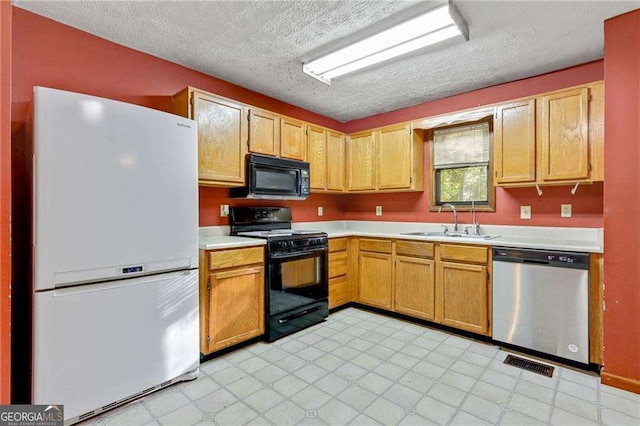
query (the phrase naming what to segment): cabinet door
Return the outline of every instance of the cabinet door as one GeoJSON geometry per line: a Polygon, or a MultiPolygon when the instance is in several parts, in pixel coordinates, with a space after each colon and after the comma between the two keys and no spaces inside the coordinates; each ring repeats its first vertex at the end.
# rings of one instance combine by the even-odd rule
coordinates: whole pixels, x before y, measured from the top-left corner
{"type": "Polygon", "coordinates": [[[303,161],[306,159],[307,153],[305,129],[306,125],[301,121],[285,118],[280,119],[280,156],[283,157],[303,161]]]}
{"type": "Polygon", "coordinates": [[[210,274],[209,306],[209,352],[224,348],[260,335],[264,333],[264,283],[263,266],[243,268],[220,272],[214,272],[210,274]]]}
{"type": "Polygon", "coordinates": [[[481,334],[489,335],[488,298],[488,276],[486,266],[463,264],[448,262],[439,262],[438,267],[436,285],[436,304],[437,310],[436,321],[442,324],[481,334]]]}
{"type": "Polygon", "coordinates": [[[540,133],[541,151],[541,178],[544,181],[577,180],[589,178],[588,119],[588,87],[580,89],[570,90],[545,96],[540,99],[541,113],[540,133]]]}
{"type": "Polygon", "coordinates": [[[411,187],[412,167],[412,138],[410,125],[401,125],[397,126],[391,126],[378,131],[377,178],[377,189],[403,189],[411,187]]]}
{"type": "Polygon", "coordinates": [[[530,100],[512,103],[498,106],[494,126],[496,184],[512,183],[534,182],[536,178],[535,98],[530,100]]]}
{"type": "Polygon", "coordinates": [[[327,179],[326,184],[327,190],[336,191],[344,191],[345,187],[345,170],[346,166],[345,161],[345,135],[328,131],[327,136],[327,171],[326,169],[327,179]]]}
{"type": "Polygon", "coordinates": [[[368,132],[354,135],[353,134],[347,143],[348,163],[347,185],[349,191],[375,190],[376,184],[376,172],[375,168],[376,164],[375,158],[376,154],[375,143],[375,135],[371,132],[368,132]]]}
{"type": "Polygon", "coordinates": [[[386,254],[361,251],[359,255],[359,296],[360,302],[369,305],[386,309],[392,309],[392,269],[393,267],[391,254],[386,254]]]}
{"type": "Polygon", "coordinates": [[[308,161],[310,164],[310,188],[313,190],[326,190],[327,172],[327,133],[324,129],[310,126],[308,128],[308,161]]]}
{"type": "Polygon", "coordinates": [[[193,117],[198,123],[198,156],[199,181],[204,184],[209,184],[225,186],[238,186],[244,184],[244,173],[247,133],[246,113],[243,105],[209,95],[193,92],[194,110],[193,117]]]}
{"type": "Polygon", "coordinates": [[[255,109],[249,110],[249,150],[250,152],[276,156],[279,154],[279,126],[280,122],[279,117],[267,111],[255,109]]]}
{"type": "Polygon", "coordinates": [[[395,311],[401,313],[420,318],[433,321],[435,318],[435,265],[433,260],[402,256],[397,256],[395,268],[395,311]]]}

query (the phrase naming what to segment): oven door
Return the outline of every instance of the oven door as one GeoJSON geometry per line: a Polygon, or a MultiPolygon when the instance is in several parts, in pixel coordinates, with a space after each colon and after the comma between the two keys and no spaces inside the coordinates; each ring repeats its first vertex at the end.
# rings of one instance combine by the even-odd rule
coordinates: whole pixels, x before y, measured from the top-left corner
{"type": "Polygon", "coordinates": [[[307,305],[321,301],[328,301],[328,251],[326,246],[312,251],[289,253],[271,253],[268,265],[269,270],[267,284],[268,291],[267,302],[268,315],[273,316],[288,312],[307,305]]]}

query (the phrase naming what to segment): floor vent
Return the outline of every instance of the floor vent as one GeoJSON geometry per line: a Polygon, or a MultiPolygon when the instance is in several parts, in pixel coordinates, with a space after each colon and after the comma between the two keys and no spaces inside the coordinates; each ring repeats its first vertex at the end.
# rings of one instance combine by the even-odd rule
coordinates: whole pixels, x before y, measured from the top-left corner
{"type": "Polygon", "coordinates": [[[553,375],[554,367],[544,364],[510,355],[509,354],[503,363],[506,364],[535,373],[548,377],[552,377],[553,375]]]}
{"type": "Polygon", "coordinates": [[[89,412],[81,415],[78,418],[79,422],[81,420],[83,420],[94,415],[95,414],[95,410],[93,410],[89,412]]]}

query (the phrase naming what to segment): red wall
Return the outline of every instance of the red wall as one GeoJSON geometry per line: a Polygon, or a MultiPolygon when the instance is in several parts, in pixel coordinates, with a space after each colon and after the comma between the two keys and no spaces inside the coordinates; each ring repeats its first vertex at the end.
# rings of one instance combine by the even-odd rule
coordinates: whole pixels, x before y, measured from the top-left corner
{"type": "MultiPolygon", "coordinates": [[[[580,186],[575,195],[570,195],[570,187],[543,187],[543,195],[539,197],[534,188],[504,189],[496,187],[496,213],[479,213],[477,219],[482,224],[553,226],[580,227],[603,227],[603,184],[599,184],[580,186]],[[572,204],[573,218],[560,218],[560,204],[572,204]],[[532,205],[532,219],[524,220],[520,219],[520,205],[532,205]]],[[[603,79],[603,61],[601,60],[546,74],[474,91],[414,106],[345,123],[345,131],[352,132],[413,119],[452,112],[538,94],[603,79]]],[[[346,208],[346,218],[352,220],[374,220],[452,222],[451,214],[428,213],[428,192],[381,195],[364,195],[350,196],[346,208]],[[383,217],[375,216],[375,205],[383,205],[383,217]]],[[[460,219],[462,223],[471,223],[470,214],[461,214],[460,219]]],[[[429,171],[425,170],[425,187],[428,187],[429,171]]]]}
{"type": "MultiPolygon", "coordinates": [[[[477,213],[477,220],[482,225],[520,225],[582,227],[603,227],[602,217],[603,211],[602,199],[603,195],[603,183],[596,184],[580,186],[574,196],[570,194],[571,187],[542,187],[543,194],[540,198],[534,188],[520,188],[506,189],[496,188],[496,213],[477,213]],[[520,205],[532,205],[532,220],[520,220],[520,205]],[[573,218],[560,218],[560,204],[572,204],[573,218]]],[[[346,208],[346,220],[379,220],[453,223],[453,215],[449,211],[440,213],[429,212],[428,193],[411,193],[376,195],[360,195],[350,196],[346,208]],[[375,208],[378,204],[383,206],[383,217],[375,217],[375,208]]],[[[471,213],[459,213],[460,224],[472,224],[471,213]]]]}
{"type": "Polygon", "coordinates": [[[221,204],[228,204],[232,206],[286,206],[292,208],[293,221],[302,222],[324,220],[345,220],[344,208],[349,197],[339,195],[323,194],[312,194],[306,201],[263,201],[232,199],[228,199],[228,190],[224,189],[200,187],[200,222],[201,226],[219,225],[225,225],[228,223],[227,218],[221,218],[219,215],[221,204]],[[322,217],[317,216],[317,207],[323,207],[324,213],[322,217]]]}
{"type": "Polygon", "coordinates": [[[11,94],[11,32],[12,28],[11,1],[0,1],[0,404],[10,404],[10,359],[11,331],[10,327],[11,309],[11,240],[10,236],[11,200],[11,137],[10,116],[11,94]]]}
{"type": "Polygon", "coordinates": [[[604,296],[606,307],[604,314],[604,360],[606,373],[636,380],[635,391],[640,393],[640,269],[639,265],[640,229],[637,225],[640,213],[640,9],[605,21],[605,83],[606,87],[605,134],[606,145],[605,160],[604,212],[605,234],[605,287],[604,296]]]}
{"type": "Polygon", "coordinates": [[[599,60],[562,70],[473,91],[385,113],[375,115],[345,123],[342,131],[349,133],[414,119],[438,115],[529,96],[603,79],[603,61],[599,60]]]}
{"type": "Polygon", "coordinates": [[[189,85],[273,111],[338,130],[342,127],[342,123],[320,115],[161,59],[125,47],[18,8],[13,7],[13,66],[12,121],[24,121],[27,108],[32,98],[32,89],[35,84],[115,99],[171,112],[172,108],[171,96],[189,85]]]}
{"type": "MultiPolygon", "coordinates": [[[[172,111],[171,96],[186,86],[192,86],[293,117],[338,130],[342,128],[342,123],[317,114],[175,64],[125,47],[18,8],[13,8],[13,70],[12,121],[24,121],[27,109],[32,99],[33,86],[40,85],[115,99],[166,111],[172,111]]],[[[315,195],[304,203],[298,202],[284,203],[293,207],[294,220],[299,221],[343,219],[339,208],[341,201],[338,197],[315,195]],[[325,217],[316,216],[315,202],[321,203],[325,211],[325,217]]],[[[242,205],[247,203],[227,199],[227,189],[200,188],[200,222],[201,226],[226,224],[228,219],[219,217],[220,204],[242,205]]]]}
{"type": "MultiPolygon", "coordinates": [[[[479,90],[344,124],[143,53],[135,51],[20,9],[14,8],[12,121],[21,121],[32,96],[32,86],[42,85],[117,99],[167,111],[171,111],[171,95],[187,85],[194,86],[278,112],[340,130],[350,131],[488,104],[602,79],[603,75],[602,60],[545,75],[479,90]]],[[[479,221],[485,224],[520,224],[525,225],[602,227],[602,185],[582,186],[574,197],[569,194],[569,187],[545,188],[543,197],[538,197],[534,189],[497,190],[497,212],[480,214],[479,221]],[[574,218],[560,219],[560,203],[573,203],[574,218]],[[532,205],[533,219],[524,221],[519,219],[519,205],[532,205]]],[[[379,219],[388,220],[450,222],[451,217],[427,212],[427,193],[374,196],[370,195],[313,195],[308,201],[283,203],[293,208],[294,221],[349,219],[379,219]],[[382,204],[384,213],[381,218],[373,215],[376,206],[382,204]],[[325,216],[317,217],[317,206],[324,206],[325,216]]],[[[245,205],[252,202],[227,199],[227,189],[200,188],[200,222],[201,226],[226,224],[228,219],[219,217],[220,204],[245,205]]]]}

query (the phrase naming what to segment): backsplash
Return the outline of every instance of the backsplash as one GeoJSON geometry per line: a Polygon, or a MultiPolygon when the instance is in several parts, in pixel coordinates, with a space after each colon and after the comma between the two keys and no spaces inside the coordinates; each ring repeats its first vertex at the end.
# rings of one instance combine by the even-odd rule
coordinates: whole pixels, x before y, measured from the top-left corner
{"type": "Polygon", "coordinates": [[[334,220],[345,220],[345,204],[349,202],[350,196],[327,194],[312,194],[307,200],[299,201],[261,200],[233,199],[228,196],[228,189],[201,186],[199,193],[199,222],[200,226],[228,225],[228,217],[220,217],[220,204],[226,204],[232,207],[237,206],[283,206],[292,208],[293,222],[300,222],[334,220]],[[323,217],[317,214],[318,206],[323,208],[323,217]]]}
{"type": "MultiPolygon", "coordinates": [[[[476,217],[480,224],[498,225],[580,227],[599,228],[603,226],[603,183],[579,186],[574,196],[570,193],[572,186],[558,186],[542,187],[543,195],[538,196],[535,188],[496,188],[496,211],[491,213],[478,212],[476,217]],[[572,218],[560,218],[560,204],[572,204],[572,218]],[[520,218],[520,205],[531,206],[533,218],[526,220],[520,218]]],[[[344,204],[346,220],[372,220],[453,223],[453,215],[450,211],[440,213],[428,211],[428,192],[418,193],[368,194],[346,196],[348,202],[344,204]],[[383,216],[375,216],[375,208],[380,204],[383,209],[383,216]]],[[[467,212],[459,212],[459,221],[463,224],[471,224],[471,214],[467,212]]]]}
{"type": "MultiPolygon", "coordinates": [[[[227,204],[234,206],[291,206],[294,222],[304,222],[342,220],[373,220],[382,221],[452,223],[453,219],[451,212],[428,212],[428,192],[411,193],[369,194],[312,194],[306,201],[268,201],[233,199],[228,198],[228,189],[200,187],[200,226],[228,225],[228,219],[220,216],[220,204],[227,204]],[[375,208],[378,204],[383,207],[383,216],[375,216],[375,208]],[[317,216],[317,207],[323,207],[324,216],[317,216]]],[[[580,185],[575,195],[571,195],[569,186],[542,187],[543,195],[538,197],[535,188],[496,188],[496,213],[477,213],[477,219],[481,225],[507,225],[603,228],[603,186],[601,182],[590,185],[580,185]],[[560,204],[572,204],[572,218],[560,218],[560,204]],[[528,205],[532,207],[532,218],[528,220],[520,219],[520,205],[528,205]]],[[[460,212],[459,219],[461,224],[471,224],[471,216],[469,212],[460,212]]]]}

